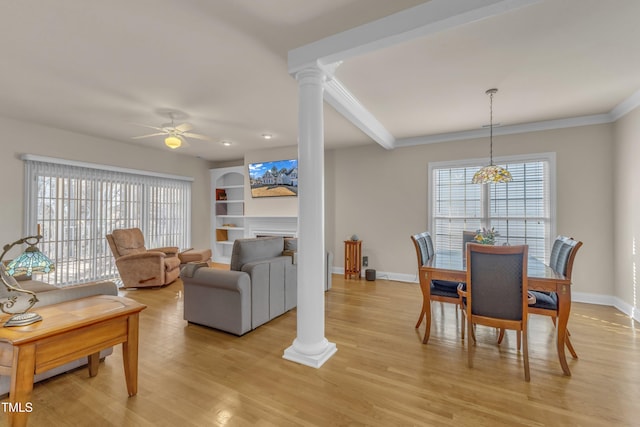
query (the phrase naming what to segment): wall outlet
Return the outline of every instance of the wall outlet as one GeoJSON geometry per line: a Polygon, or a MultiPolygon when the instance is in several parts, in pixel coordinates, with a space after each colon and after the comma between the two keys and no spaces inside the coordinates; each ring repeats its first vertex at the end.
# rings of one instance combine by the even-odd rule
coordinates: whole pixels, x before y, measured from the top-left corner
{"type": "Polygon", "coordinates": [[[363,256],[362,263],[363,266],[366,267],[368,266],[368,256],[363,256]]]}

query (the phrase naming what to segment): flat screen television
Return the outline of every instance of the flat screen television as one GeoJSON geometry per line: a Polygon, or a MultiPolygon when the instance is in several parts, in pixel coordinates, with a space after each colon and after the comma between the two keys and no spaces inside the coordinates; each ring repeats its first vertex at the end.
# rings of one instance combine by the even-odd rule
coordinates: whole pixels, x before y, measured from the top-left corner
{"type": "Polygon", "coordinates": [[[278,197],[297,196],[298,192],[298,163],[297,159],[270,161],[258,163],[252,163],[248,165],[251,194],[253,198],[270,197],[278,197]]]}

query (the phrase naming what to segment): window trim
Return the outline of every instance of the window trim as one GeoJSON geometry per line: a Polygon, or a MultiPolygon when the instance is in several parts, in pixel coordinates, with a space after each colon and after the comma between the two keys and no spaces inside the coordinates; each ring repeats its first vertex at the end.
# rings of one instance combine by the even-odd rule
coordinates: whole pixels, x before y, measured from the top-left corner
{"type": "MultiPolygon", "coordinates": [[[[546,248],[546,253],[550,253],[552,241],[557,234],[557,222],[556,199],[557,185],[556,162],[556,152],[543,152],[541,153],[534,153],[508,156],[494,157],[494,164],[517,163],[536,161],[544,161],[548,162],[549,168],[549,207],[550,229],[549,241],[545,242],[546,248]]],[[[459,167],[469,167],[489,164],[489,158],[470,158],[466,159],[444,161],[428,162],[427,193],[427,229],[431,230],[435,230],[435,219],[433,213],[433,202],[432,198],[435,191],[434,185],[433,174],[434,169],[441,169],[459,167]]]]}

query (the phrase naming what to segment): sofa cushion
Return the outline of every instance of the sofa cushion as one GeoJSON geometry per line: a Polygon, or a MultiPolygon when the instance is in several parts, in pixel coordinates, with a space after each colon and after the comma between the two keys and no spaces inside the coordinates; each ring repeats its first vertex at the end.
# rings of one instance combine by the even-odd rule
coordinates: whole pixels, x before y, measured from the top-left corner
{"type": "Polygon", "coordinates": [[[258,261],[281,256],[284,246],[284,241],[283,237],[273,236],[275,237],[266,237],[243,239],[236,239],[233,246],[230,265],[230,269],[234,271],[241,271],[244,264],[248,262],[258,261]]]}
{"type": "Polygon", "coordinates": [[[144,245],[144,237],[140,229],[136,228],[130,229],[117,229],[112,231],[113,240],[120,256],[145,252],[147,251],[144,245]]]}

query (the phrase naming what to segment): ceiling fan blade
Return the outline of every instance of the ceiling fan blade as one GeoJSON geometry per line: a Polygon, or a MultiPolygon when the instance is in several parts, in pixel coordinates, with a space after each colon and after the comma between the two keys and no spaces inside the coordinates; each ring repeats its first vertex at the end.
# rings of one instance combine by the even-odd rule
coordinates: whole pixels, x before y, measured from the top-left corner
{"type": "Polygon", "coordinates": [[[155,136],[166,135],[166,133],[164,132],[159,132],[161,133],[156,133],[139,136],[132,137],[132,139],[139,139],[151,137],[155,136]]]}
{"type": "Polygon", "coordinates": [[[198,139],[208,141],[214,141],[211,138],[203,135],[192,133],[183,133],[182,135],[186,137],[198,139]]]}
{"type": "Polygon", "coordinates": [[[144,127],[160,131],[164,131],[164,129],[160,127],[152,126],[144,124],[136,123],[132,123],[135,125],[144,127]]]}
{"type": "Polygon", "coordinates": [[[193,127],[191,124],[187,123],[183,123],[175,127],[175,129],[181,132],[187,132],[193,129],[193,127]]]}

